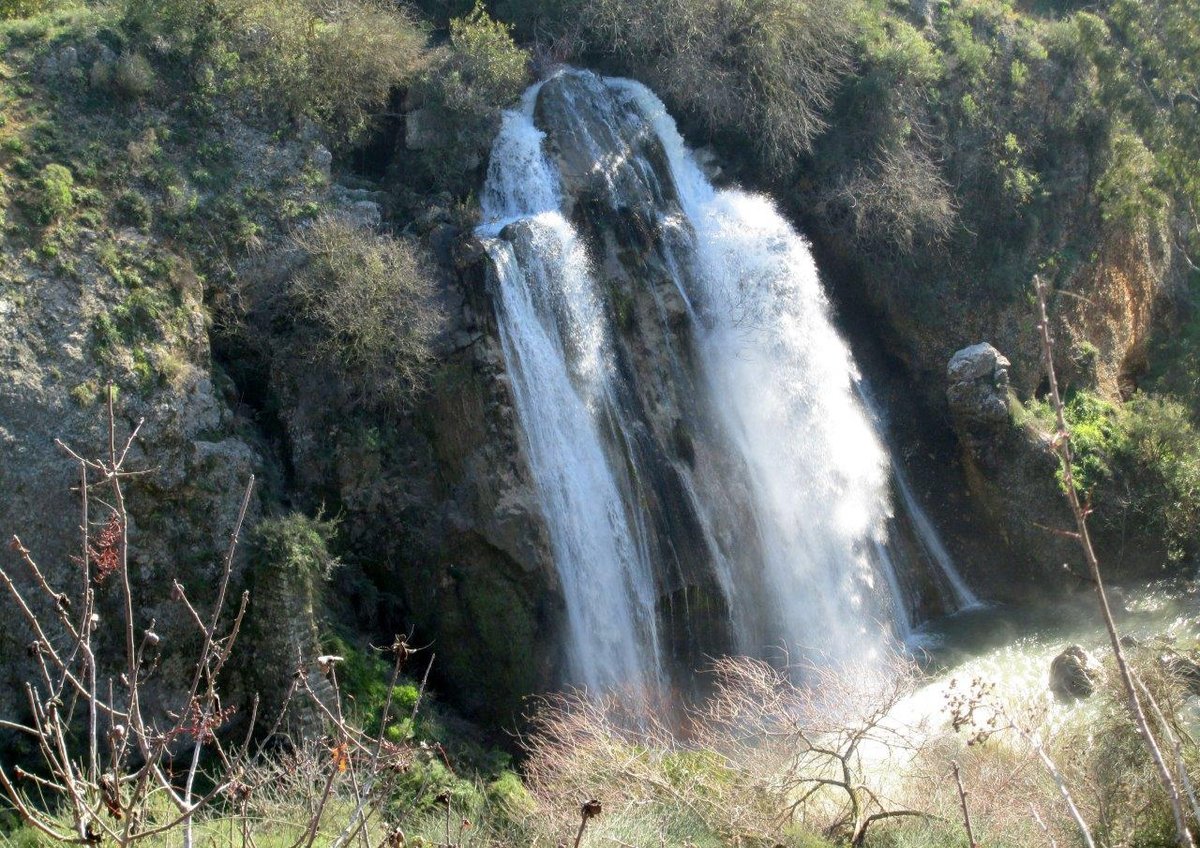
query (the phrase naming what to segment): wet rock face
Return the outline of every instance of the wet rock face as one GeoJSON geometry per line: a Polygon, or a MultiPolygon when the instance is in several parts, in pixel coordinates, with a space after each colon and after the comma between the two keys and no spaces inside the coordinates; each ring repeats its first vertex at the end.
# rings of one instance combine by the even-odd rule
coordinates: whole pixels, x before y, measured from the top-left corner
{"type": "Polygon", "coordinates": [[[957,351],[947,365],[947,399],[954,426],[965,448],[986,467],[995,467],[999,460],[999,444],[1006,429],[1010,426],[1008,404],[1010,362],[991,344],[982,342],[957,351]]]}
{"type": "Polygon", "coordinates": [[[296,484],[308,507],[337,504],[343,515],[338,537],[354,551],[381,597],[354,601],[364,629],[409,628],[437,654],[432,674],[440,693],[471,714],[497,726],[511,726],[521,718],[523,696],[545,690],[560,679],[562,602],[544,520],[541,516],[487,292],[488,262],[479,245],[460,232],[446,238],[455,243],[446,256],[439,290],[446,322],[435,345],[438,362],[426,389],[408,409],[373,410],[356,405],[336,373],[318,366],[275,376],[296,484]]]}
{"type": "Polygon", "coordinates": [[[659,176],[669,174],[667,157],[658,138],[646,121],[614,96],[599,77],[586,71],[561,74],[546,82],[539,93],[535,115],[536,123],[547,132],[546,151],[555,159],[562,182],[566,213],[575,218],[575,204],[599,203],[618,213],[617,220],[603,215],[606,225],[620,225],[632,245],[652,235],[659,212],[679,207],[674,183],[659,176]]]}
{"type": "Polygon", "coordinates": [[[1102,668],[1097,660],[1081,647],[1077,645],[1071,645],[1052,660],[1049,673],[1049,690],[1061,699],[1070,700],[1087,698],[1093,694],[1102,674],[1102,668]]]}

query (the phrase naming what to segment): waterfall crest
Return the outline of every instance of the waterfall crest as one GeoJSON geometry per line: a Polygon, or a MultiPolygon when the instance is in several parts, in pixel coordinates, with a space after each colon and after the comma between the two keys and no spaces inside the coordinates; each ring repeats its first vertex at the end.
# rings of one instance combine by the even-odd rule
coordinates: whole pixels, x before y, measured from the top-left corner
{"type": "MultiPolygon", "coordinates": [[[[593,688],[661,689],[711,656],[730,653],[862,661],[909,632],[908,614],[889,543],[891,464],[874,424],[855,390],[858,375],[848,347],[835,330],[809,247],[765,197],[712,186],[658,99],[641,84],[568,69],[528,90],[519,109],[506,113],[490,159],[480,229],[492,263],[492,296],[507,368],[567,607],[567,657],[572,681],[593,688]]],[[[931,533],[930,551],[946,554],[923,513],[918,533],[931,533]]]]}

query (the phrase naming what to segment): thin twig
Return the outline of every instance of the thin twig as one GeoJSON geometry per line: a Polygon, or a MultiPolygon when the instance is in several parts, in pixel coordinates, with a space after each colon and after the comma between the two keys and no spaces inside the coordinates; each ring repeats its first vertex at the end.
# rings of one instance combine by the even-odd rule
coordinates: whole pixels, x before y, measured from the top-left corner
{"type": "Polygon", "coordinates": [[[1088,529],[1085,510],[1080,502],[1073,475],[1073,461],[1070,432],[1065,417],[1065,407],[1059,391],[1053,360],[1053,345],[1046,305],[1045,285],[1039,276],[1035,275],[1034,282],[1039,312],[1039,326],[1052,403],[1055,410],[1058,430],[1054,443],[1062,471],[1065,494],[1076,522],[1080,545],[1092,577],[1104,623],[1109,637],[1120,679],[1124,688],[1128,707],[1152,760],[1171,807],[1175,826],[1177,844],[1183,848],[1194,848],[1194,842],[1186,823],[1179,787],[1169,769],[1143,709],[1131,671],[1128,665],[1102,580],[1099,564],[1088,529]]]}

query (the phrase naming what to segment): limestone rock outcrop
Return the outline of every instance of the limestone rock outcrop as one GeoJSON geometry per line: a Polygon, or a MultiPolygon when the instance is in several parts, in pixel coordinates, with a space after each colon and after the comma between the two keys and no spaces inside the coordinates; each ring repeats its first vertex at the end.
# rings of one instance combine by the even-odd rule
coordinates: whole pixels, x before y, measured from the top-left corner
{"type": "Polygon", "coordinates": [[[946,375],[948,386],[946,394],[951,416],[960,439],[973,456],[986,466],[993,467],[998,461],[998,445],[1010,423],[1008,401],[1010,361],[989,343],[982,342],[957,351],[948,363],[946,375]]]}

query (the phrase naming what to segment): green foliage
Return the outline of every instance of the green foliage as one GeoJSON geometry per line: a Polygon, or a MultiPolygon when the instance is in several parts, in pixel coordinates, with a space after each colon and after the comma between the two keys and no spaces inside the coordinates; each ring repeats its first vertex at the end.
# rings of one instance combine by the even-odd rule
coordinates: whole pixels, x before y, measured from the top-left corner
{"type": "Polygon", "coordinates": [[[488,785],[486,791],[489,802],[510,818],[518,818],[535,812],[537,808],[536,801],[517,773],[506,769],[488,785]]]}
{"type": "Polygon", "coordinates": [[[423,697],[419,687],[408,677],[400,676],[390,690],[391,696],[389,705],[389,688],[393,673],[393,666],[376,653],[362,650],[339,636],[332,635],[322,639],[325,650],[344,658],[337,668],[339,688],[357,719],[368,733],[378,734],[386,706],[388,711],[387,739],[395,745],[414,740],[445,741],[446,735],[430,698],[423,697]],[[419,702],[420,706],[415,723],[412,716],[419,702]]]}
{"type": "Polygon", "coordinates": [[[157,81],[155,72],[148,60],[139,53],[127,51],[120,56],[111,71],[108,81],[114,91],[121,97],[132,100],[141,99],[153,91],[157,81]]]}
{"type": "Polygon", "coordinates": [[[308,259],[304,267],[295,276],[290,287],[290,300],[300,321],[314,332],[315,339],[300,339],[307,356],[333,362],[362,400],[387,404],[401,402],[423,383],[431,357],[430,345],[441,324],[441,313],[435,302],[427,260],[412,242],[374,233],[338,218],[322,217],[295,235],[295,243],[308,259]]]}
{"type": "Polygon", "coordinates": [[[417,95],[422,107],[420,115],[438,139],[438,144],[424,154],[425,167],[434,185],[464,195],[477,187],[479,167],[483,162],[499,124],[499,110],[517,99],[528,83],[528,54],[513,41],[510,27],[489,17],[481,2],[468,15],[450,21],[450,45],[441,51],[419,81],[417,95]]]}
{"type": "Polygon", "coordinates": [[[1024,149],[1014,133],[1008,133],[1003,139],[997,161],[1001,173],[1004,192],[1018,207],[1027,205],[1033,200],[1040,184],[1040,177],[1023,164],[1024,149]]]}
{"type": "Polygon", "coordinates": [[[260,567],[268,569],[276,579],[293,580],[326,580],[340,563],[331,553],[328,547],[336,532],[336,522],[307,516],[301,513],[294,512],[283,516],[261,520],[253,532],[253,543],[256,557],[260,567]]]}
{"type": "Polygon", "coordinates": [[[393,91],[411,80],[425,58],[426,33],[400,6],[380,0],[341,0],[333,4],[313,0],[211,0],[202,4],[187,0],[126,0],[124,18],[126,28],[143,39],[163,38],[192,63],[202,59],[205,74],[196,78],[202,90],[227,92],[248,97],[263,111],[282,111],[284,117],[309,117],[341,144],[360,141],[371,128],[374,117],[385,108],[393,91]]]}
{"type": "Polygon", "coordinates": [[[121,222],[143,231],[149,231],[152,222],[153,214],[149,201],[138,191],[130,189],[123,192],[116,199],[114,210],[121,222]]]}
{"type": "Polygon", "coordinates": [[[47,0],[0,0],[0,20],[29,17],[37,14],[47,7],[47,0]]]}
{"type": "Polygon", "coordinates": [[[74,179],[69,169],[59,164],[49,164],[43,168],[39,176],[31,206],[31,211],[35,220],[41,224],[49,224],[60,220],[72,210],[75,204],[74,179]]]}
{"type": "MultiPolygon", "coordinates": [[[[1200,435],[1186,406],[1166,396],[1139,394],[1120,406],[1082,390],[1069,397],[1064,412],[1070,434],[1073,457],[1072,472],[1078,490],[1094,507],[1094,520],[1114,528],[1131,523],[1157,532],[1164,541],[1167,555],[1173,560],[1196,554],[1196,537],[1200,529],[1200,435]]],[[[1030,412],[1043,431],[1054,432],[1054,416],[1047,401],[1032,403],[1030,412]]]]}
{"type": "Polygon", "coordinates": [[[1200,76],[1200,0],[1115,0],[1109,11],[1109,20],[1121,47],[1107,79],[1114,101],[1119,101],[1155,157],[1161,178],[1187,215],[1180,224],[1180,237],[1193,255],[1200,255],[1200,164],[1196,161],[1200,143],[1200,96],[1195,87],[1200,76]]]}
{"type": "Polygon", "coordinates": [[[1101,206],[1101,213],[1105,220],[1132,228],[1143,222],[1161,222],[1169,206],[1169,198],[1156,184],[1159,175],[1155,158],[1141,139],[1127,127],[1123,127],[1112,137],[1109,163],[1098,183],[1097,190],[1101,206]]]}
{"type": "Polygon", "coordinates": [[[867,15],[862,23],[860,50],[873,69],[884,73],[895,83],[910,83],[917,86],[928,86],[937,83],[945,71],[943,57],[934,44],[909,22],[887,17],[882,17],[872,13],[867,15]]]}
{"type": "Polygon", "coordinates": [[[1122,457],[1132,479],[1133,494],[1129,506],[1136,519],[1149,522],[1151,526],[1161,529],[1170,556],[1177,559],[1196,553],[1196,536],[1200,526],[1200,436],[1187,409],[1171,398],[1137,395],[1127,405],[1125,453],[1122,457]]]}

